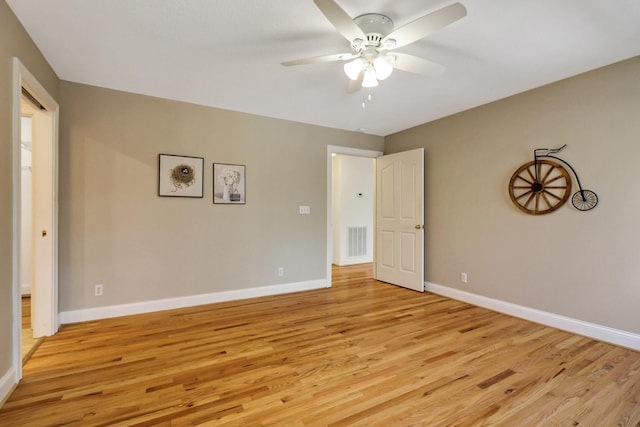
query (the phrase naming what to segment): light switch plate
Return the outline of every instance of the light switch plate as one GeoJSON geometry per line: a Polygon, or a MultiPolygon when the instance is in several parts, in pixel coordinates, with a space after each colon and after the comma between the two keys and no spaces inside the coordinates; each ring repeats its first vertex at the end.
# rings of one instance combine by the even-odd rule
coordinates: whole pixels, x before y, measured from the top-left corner
{"type": "Polygon", "coordinates": [[[299,213],[302,214],[310,214],[310,206],[304,205],[300,205],[299,208],[299,213]]]}

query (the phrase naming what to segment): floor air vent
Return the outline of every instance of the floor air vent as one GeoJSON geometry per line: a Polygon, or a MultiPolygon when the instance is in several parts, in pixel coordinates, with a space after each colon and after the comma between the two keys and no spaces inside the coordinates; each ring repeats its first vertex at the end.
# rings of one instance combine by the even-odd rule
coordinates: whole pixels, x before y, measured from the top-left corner
{"type": "Polygon", "coordinates": [[[356,226],[354,227],[348,227],[348,247],[347,249],[348,257],[359,257],[367,255],[367,226],[356,226]]]}

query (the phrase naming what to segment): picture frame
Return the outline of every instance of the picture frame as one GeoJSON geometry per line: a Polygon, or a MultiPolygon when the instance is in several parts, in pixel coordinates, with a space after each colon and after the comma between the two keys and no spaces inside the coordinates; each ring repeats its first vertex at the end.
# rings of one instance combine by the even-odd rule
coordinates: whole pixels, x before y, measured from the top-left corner
{"type": "Polygon", "coordinates": [[[222,163],[213,163],[213,204],[246,204],[246,169],[245,165],[230,164],[222,163]]]}
{"type": "Polygon", "coordinates": [[[203,198],[203,186],[204,158],[198,157],[167,154],[159,154],[158,169],[158,195],[162,197],[178,197],[203,198]]]}

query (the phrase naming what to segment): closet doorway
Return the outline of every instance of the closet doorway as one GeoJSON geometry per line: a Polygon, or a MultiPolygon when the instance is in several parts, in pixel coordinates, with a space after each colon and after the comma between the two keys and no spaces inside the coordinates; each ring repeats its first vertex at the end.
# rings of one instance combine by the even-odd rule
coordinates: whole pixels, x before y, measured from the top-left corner
{"type": "Polygon", "coordinates": [[[13,366],[17,380],[21,379],[23,357],[32,353],[38,338],[55,334],[58,328],[57,269],[58,233],[57,220],[58,198],[58,105],[43,87],[18,59],[14,57],[13,107],[14,145],[14,158],[13,237],[14,325],[13,366]]]}

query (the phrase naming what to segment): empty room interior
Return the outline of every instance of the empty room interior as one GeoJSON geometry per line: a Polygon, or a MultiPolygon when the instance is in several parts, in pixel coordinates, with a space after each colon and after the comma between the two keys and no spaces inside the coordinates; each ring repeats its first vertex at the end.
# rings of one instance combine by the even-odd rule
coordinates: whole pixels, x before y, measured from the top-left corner
{"type": "Polygon", "coordinates": [[[640,15],[639,1],[575,0],[418,1],[292,0],[157,1],[1,0],[0,5],[0,337],[0,426],[100,425],[465,426],[640,426],[640,196],[640,15]]]}

